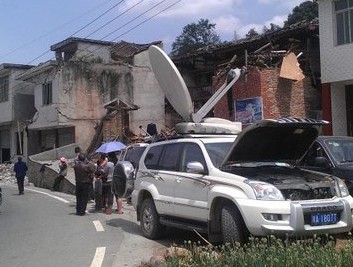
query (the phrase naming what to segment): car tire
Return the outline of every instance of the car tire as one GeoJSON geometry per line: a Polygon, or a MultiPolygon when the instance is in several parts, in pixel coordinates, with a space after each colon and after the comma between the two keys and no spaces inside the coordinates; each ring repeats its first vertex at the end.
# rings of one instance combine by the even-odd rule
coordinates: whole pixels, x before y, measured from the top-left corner
{"type": "Polygon", "coordinates": [[[155,207],[155,205],[152,199],[148,198],[143,201],[143,202],[141,206],[140,215],[140,226],[144,236],[150,239],[157,239],[163,234],[164,230],[164,226],[160,224],[159,217],[158,213],[155,207]]]}
{"type": "Polygon", "coordinates": [[[240,213],[236,208],[235,206],[231,205],[226,205],[222,208],[221,215],[221,223],[222,239],[223,243],[232,243],[230,244],[238,243],[243,244],[246,230],[244,228],[242,218],[240,213]]]}
{"type": "Polygon", "coordinates": [[[112,192],[122,198],[126,198],[130,196],[134,188],[134,168],[132,164],[130,162],[126,161],[118,161],[114,169],[112,185],[112,192]]]}

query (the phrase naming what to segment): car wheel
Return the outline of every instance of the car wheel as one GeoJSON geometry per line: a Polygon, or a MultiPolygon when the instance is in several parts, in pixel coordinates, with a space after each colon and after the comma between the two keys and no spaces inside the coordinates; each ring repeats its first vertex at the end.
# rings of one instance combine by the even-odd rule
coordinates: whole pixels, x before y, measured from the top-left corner
{"type": "Polygon", "coordinates": [[[148,198],[143,201],[143,202],[141,206],[140,215],[140,225],[144,236],[150,239],[156,239],[161,236],[164,231],[164,227],[160,224],[159,220],[159,216],[155,207],[155,205],[152,199],[148,198]]]}
{"type": "Polygon", "coordinates": [[[245,232],[246,230],[243,224],[242,218],[240,213],[234,206],[230,205],[226,205],[222,208],[221,215],[221,224],[222,238],[224,243],[232,243],[232,244],[237,242],[241,244],[243,244],[245,236],[245,232]]]}
{"type": "Polygon", "coordinates": [[[121,161],[116,164],[116,165],[114,169],[112,185],[112,192],[122,198],[126,198],[130,196],[134,188],[134,168],[132,164],[130,162],[126,161],[121,161]]]}

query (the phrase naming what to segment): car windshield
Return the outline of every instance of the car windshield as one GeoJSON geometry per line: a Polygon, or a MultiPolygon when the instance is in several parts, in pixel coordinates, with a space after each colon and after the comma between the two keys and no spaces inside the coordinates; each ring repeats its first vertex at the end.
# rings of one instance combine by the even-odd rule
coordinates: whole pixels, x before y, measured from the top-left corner
{"type": "Polygon", "coordinates": [[[233,142],[226,142],[222,143],[219,142],[215,143],[206,143],[205,146],[211,160],[214,166],[218,168],[219,167],[230,148],[232,146],[233,142]]]}
{"type": "Polygon", "coordinates": [[[325,140],[325,144],[333,158],[339,163],[342,163],[353,162],[353,138],[351,139],[333,139],[325,140]]]}

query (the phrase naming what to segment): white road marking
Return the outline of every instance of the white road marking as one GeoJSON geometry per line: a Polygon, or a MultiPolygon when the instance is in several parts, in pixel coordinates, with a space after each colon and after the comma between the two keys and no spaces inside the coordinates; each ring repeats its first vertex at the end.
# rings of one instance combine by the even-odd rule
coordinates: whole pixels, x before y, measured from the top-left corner
{"type": "Polygon", "coordinates": [[[97,221],[93,221],[93,223],[95,227],[97,232],[101,232],[104,231],[103,225],[102,225],[100,221],[96,220],[97,221]]]}
{"type": "Polygon", "coordinates": [[[93,260],[90,266],[91,267],[101,267],[102,265],[102,264],[105,254],[106,247],[97,247],[96,250],[93,260]]]}
{"type": "Polygon", "coordinates": [[[24,189],[30,191],[31,191],[46,195],[53,198],[63,202],[65,203],[69,203],[71,202],[67,200],[62,198],[49,193],[44,192],[37,190],[26,188],[24,189]]]}

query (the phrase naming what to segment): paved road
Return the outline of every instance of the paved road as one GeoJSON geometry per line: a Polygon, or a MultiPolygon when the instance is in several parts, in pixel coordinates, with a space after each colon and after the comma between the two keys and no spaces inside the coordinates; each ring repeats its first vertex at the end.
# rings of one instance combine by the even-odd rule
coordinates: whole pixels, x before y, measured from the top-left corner
{"type": "MultiPolygon", "coordinates": [[[[25,195],[17,195],[16,185],[2,185],[4,198],[3,203],[0,207],[0,267],[21,266],[31,267],[50,266],[87,266],[96,267],[105,266],[110,267],[137,266],[143,261],[147,261],[152,255],[161,253],[171,243],[170,239],[159,242],[149,240],[142,237],[133,207],[124,203],[125,209],[122,215],[115,214],[107,215],[100,213],[91,213],[83,217],[74,215],[75,209],[75,196],[64,194],[34,187],[25,187],[25,195]]],[[[88,209],[93,210],[93,202],[88,209]]]]}

